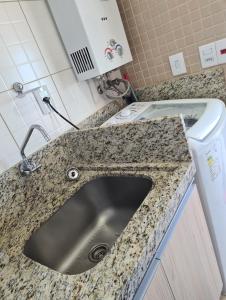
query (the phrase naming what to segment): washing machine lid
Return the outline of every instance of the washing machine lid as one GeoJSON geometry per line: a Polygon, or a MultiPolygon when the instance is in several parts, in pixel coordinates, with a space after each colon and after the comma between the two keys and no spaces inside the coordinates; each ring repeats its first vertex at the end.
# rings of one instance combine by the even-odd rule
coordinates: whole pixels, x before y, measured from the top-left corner
{"type": "Polygon", "coordinates": [[[187,132],[187,136],[188,138],[192,138],[199,141],[203,140],[215,129],[219,122],[223,113],[225,112],[225,106],[223,102],[217,99],[205,99],[206,103],[206,108],[205,110],[199,119],[198,122],[193,125],[187,132]]]}
{"type": "Polygon", "coordinates": [[[222,115],[225,110],[225,106],[223,102],[218,99],[208,98],[200,98],[198,99],[189,99],[165,100],[149,102],[135,102],[125,108],[116,114],[103,124],[102,126],[127,123],[129,122],[155,119],[157,118],[161,118],[165,116],[170,116],[181,115],[184,121],[186,130],[187,137],[190,138],[201,141],[207,137],[214,129],[217,125],[222,115]]]}
{"type": "Polygon", "coordinates": [[[147,120],[154,119],[166,116],[170,116],[181,115],[185,122],[186,131],[187,137],[192,138],[199,141],[205,139],[217,125],[225,108],[225,106],[223,102],[217,99],[182,99],[178,100],[167,100],[151,102],[148,108],[135,119],[138,120],[147,120]],[[186,126],[186,125],[190,123],[190,126],[186,126]]]}

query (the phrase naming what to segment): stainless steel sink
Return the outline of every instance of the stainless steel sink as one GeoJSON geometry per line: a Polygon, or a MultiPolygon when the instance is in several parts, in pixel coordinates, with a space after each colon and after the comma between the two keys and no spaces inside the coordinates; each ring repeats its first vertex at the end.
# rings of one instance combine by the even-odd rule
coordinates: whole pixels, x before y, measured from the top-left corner
{"type": "Polygon", "coordinates": [[[87,183],[69,199],[65,203],[53,216],[36,231],[32,235],[26,243],[24,250],[25,255],[35,261],[50,268],[65,274],[76,274],[81,273],[95,266],[108,252],[117,238],[121,233],[152,187],[152,183],[151,179],[141,177],[119,176],[107,176],[105,177],[99,177],[87,183]]]}

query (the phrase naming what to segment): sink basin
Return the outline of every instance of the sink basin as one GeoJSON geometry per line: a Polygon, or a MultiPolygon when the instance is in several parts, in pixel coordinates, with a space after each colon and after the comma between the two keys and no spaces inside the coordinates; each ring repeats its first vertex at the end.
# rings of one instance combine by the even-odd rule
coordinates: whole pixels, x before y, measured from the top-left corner
{"type": "Polygon", "coordinates": [[[87,183],[69,199],[65,203],[53,216],[36,231],[32,235],[25,245],[24,252],[26,256],[39,263],[64,274],[76,274],[81,273],[95,266],[108,252],[117,238],[121,233],[152,187],[152,183],[151,179],[141,177],[121,176],[108,176],[104,177],[99,177],[87,183]]]}

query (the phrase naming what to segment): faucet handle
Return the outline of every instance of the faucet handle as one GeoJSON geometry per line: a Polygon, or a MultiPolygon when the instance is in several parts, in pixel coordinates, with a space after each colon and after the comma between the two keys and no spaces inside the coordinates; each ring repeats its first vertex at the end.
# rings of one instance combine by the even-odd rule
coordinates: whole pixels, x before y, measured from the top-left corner
{"type": "Polygon", "coordinates": [[[40,163],[38,166],[35,162],[32,162],[32,161],[28,159],[24,159],[20,165],[19,168],[22,175],[27,176],[31,174],[33,172],[40,168],[41,167],[40,163]]]}

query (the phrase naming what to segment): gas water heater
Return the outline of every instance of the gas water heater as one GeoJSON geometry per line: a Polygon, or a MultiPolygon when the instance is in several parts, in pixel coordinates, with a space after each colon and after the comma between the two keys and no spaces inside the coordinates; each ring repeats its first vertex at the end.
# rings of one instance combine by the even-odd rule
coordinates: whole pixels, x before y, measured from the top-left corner
{"type": "Polygon", "coordinates": [[[79,80],[85,80],[96,77],[115,69],[131,61],[132,57],[120,15],[117,4],[115,0],[47,0],[54,19],[71,62],[78,79],[79,80]]]}

